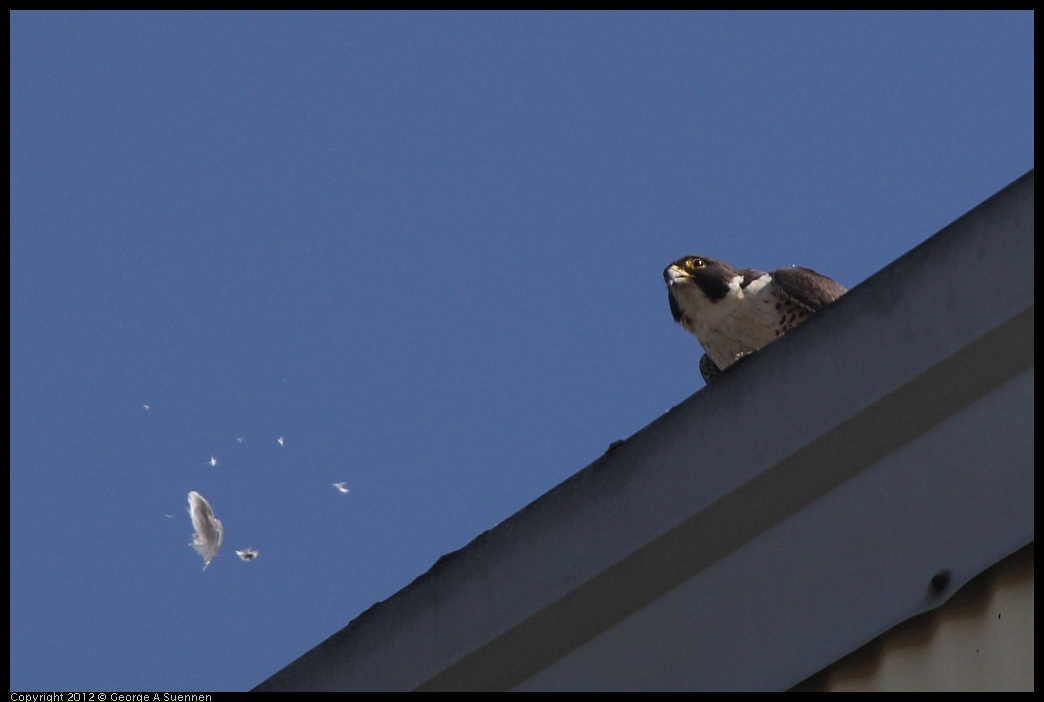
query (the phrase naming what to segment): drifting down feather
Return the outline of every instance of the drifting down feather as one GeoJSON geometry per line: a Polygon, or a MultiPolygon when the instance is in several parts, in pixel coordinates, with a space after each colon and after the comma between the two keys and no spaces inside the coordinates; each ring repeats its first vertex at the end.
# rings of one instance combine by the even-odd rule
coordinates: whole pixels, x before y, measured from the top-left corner
{"type": "Polygon", "coordinates": [[[210,505],[198,492],[192,491],[188,494],[189,512],[195,531],[191,545],[204,560],[204,571],[216,554],[217,554],[223,539],[223,528],[221,522],[216,518],[210,505]]]}

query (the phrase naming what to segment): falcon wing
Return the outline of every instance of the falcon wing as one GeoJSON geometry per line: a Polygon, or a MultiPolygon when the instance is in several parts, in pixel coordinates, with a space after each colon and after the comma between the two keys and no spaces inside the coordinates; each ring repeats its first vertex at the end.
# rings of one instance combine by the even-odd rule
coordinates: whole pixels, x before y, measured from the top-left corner
{"type": "Polygon", "coordinates": [[[847,291],[845,287],[809,268],[794,266],[775,270],[772,275],[777,288],[784,296],[812,312],[817,312],[835,300],[847,291]]]}

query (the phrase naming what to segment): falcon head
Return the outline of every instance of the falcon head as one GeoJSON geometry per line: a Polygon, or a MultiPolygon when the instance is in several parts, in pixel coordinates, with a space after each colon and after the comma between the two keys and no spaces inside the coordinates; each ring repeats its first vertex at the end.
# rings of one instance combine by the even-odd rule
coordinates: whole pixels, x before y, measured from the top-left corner
{"type": "Polygon", "coordinates": [[[747,286],[753,281],[765,276],[764,272],[752,269],[737,269],[722,261],[707,256],[691,255],[677,260],[666,268],[663,274],[667,286],[671,311],[675,320],[691,331],[698,317],[714,317],[719,303],[728,296],[747,286]]]}

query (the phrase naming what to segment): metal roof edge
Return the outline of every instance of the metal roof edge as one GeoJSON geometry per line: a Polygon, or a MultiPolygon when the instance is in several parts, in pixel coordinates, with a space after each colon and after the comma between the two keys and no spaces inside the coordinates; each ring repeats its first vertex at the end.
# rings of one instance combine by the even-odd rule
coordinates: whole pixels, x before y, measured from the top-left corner
{"type": "MultiPolygon", "coordinates": [[[[508,689],[560,660],[719,561],[740,550],[843,484],[850,484],[878,460],[936,427],[1033,366],[1033,174],[1032,170],[852,290],[806,324],[762,350],[643,429],[467,546],[440,559],[428,572],[259,685],[256,689],[508,689]],[[754,404],[776,408],[776,413],[755,428],[750,420],[754,404]],[[972,274],[990,285],[961,285],[972,274]]],[[[916,606],[936,606],[928,598],[916,606]]]]}

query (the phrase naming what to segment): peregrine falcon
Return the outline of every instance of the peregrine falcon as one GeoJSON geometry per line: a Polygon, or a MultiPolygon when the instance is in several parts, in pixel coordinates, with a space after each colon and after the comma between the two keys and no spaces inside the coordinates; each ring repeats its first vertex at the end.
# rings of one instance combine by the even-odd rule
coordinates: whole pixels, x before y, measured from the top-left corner
{"type": "Polygon", "coordinates": [[[705,256],[691,255],[677,260],[664,270],[671,310],[675,320],[697,337],[705,352],[699,363],[700,372],[708,384],[735,362],[767,344],[841,296],[847,290],[834,281],[809,268],[793,266],[767,273],[753,269],[737,269],[724,262],[705,256]]]}

